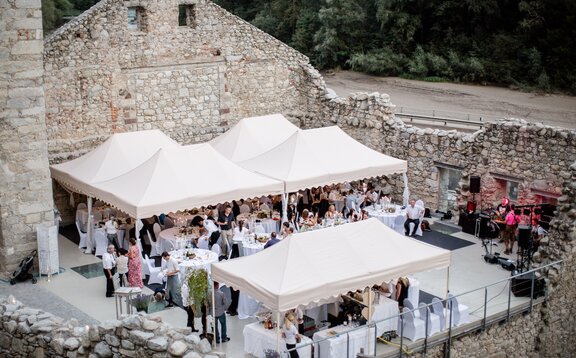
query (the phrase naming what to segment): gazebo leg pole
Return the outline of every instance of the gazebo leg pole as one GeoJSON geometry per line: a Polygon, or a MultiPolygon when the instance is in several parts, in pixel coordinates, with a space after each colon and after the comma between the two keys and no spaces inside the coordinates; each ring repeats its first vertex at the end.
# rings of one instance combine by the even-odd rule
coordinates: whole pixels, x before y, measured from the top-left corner
{"type": "MultiPolygon", "coordinates": [[[[368,286],[369,291],[368,292],[368,301],[369,299],[368,306],[368,315],[367,320],[368,322],[372,322],[373,299],[372,296],[372,288],[368,286]]],[[[369,341],[371,339],[372,335],[369,333],[370,325],[368,325],[368,331],[369,341]]],[[[371,343],[370,341],[368,343],[368,347],[371,347],[371,343]]],[[[368,348],[366,354],[369,354],[369,349],[371,348],[368,348]]],[[[376,325],[374,325],[374,328],[376,332],[376,325]]]]}
{"type": "Polygon", "coordinates": [[[448,299],[449,290],[449,286],[450,270],[450,266],[448,266],[447,269],[447,278],[446,282],[447,280],[446,287],[446,298],[448,299]]]}
{"type": "Polygon", "coordinates": [[[215,314],[215,287],[213,279],[212,281],[212,312],[213,328],[213,338],[212,345],[214,346],[216,339],[216,326],[217,322],[215,314]]]}
{"type": "Polygon", "coordinates": [[[86,231],[87,229],[87,237],[86,248],[85,253],[90,254],[92,254],[93,247],[92,242],[93,235],[92,208],[92,197],[88,195],[87,202],[87,207],[88,213],[87,226],[86,231]]]}
{"type": "Polygon", "coordinates": [[[280,355],[280,324],[281,326],[280,317],[280,312],[278,309],[277,314],[277,323],[276,327],[277,333],[277,351],[280,355]]]}

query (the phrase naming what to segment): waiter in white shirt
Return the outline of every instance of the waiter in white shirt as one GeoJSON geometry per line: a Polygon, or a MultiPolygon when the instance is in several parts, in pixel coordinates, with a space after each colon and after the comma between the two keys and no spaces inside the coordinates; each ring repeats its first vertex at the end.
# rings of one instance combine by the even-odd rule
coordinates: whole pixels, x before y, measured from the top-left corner
{"type": "Polygon", "coordinates": [[[416,234],[417,229],[420,222],[420,217],[423,209],[418,206],[415,206],[415,201],[416,200],[412,199],[409,201],[409,205],[406,209],[406,220],[404,224],[405,232],[405,236],[409,236],[410,227],[410,223],[414,223],[414,225],[411,236],[414,237],[416,234]]]}
{"type": "Polygon", "coordinates": [[[174,303],[179,306],[182,306],[181,289],[181,285],[179,277],[179,272],[180,272],[178,264],[176,260],[172,258],[168,252],[164,251],[162,254],[162,270],[165,274],[167,279],[166,290],[166,294],[169,295],[169,303],[166,307],[173,307],[174,303]]]}
{"type": "Polygon", "coordinates": [[[107,252],[102,255],[102,261],[104,274],[106,278],[106,297],[112,297],[114,293],[114,286],[113,277],[115,273],[115,267],[116,257],[114,245],[108,245],[107,252]]]}

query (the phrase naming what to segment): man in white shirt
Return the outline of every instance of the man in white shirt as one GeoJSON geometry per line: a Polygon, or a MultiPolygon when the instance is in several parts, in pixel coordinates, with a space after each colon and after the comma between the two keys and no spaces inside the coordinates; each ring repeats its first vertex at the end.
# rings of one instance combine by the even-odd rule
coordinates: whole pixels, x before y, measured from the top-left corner
{"type": "Polygon", "coordinates": [[[415,206],[415,201],[416,200],[412,199],[409,201],[409,205],[406,209],[406,220],[404,224],[405,231],[405,235],[415,237],[417,229],[420,222],[420,217],[424,209],[418,206],[415,206]],[[410,223],[414,223],[414,226],[412,230],[412,234],[409,235],[410,223]]]}
{"type": "Polygon", "coordinates": [[[107,236],[108,242],[111,245],[117,246],[117,228],[118,226],[115,220],[115,216],[110,216],[109,220],[105,223],[105,228],[107,236]]]}
{"type": "Polygon", "coordinates": [[[166,290],[166,294],[169,295],[169,303],[167,307],[173,307],[175,302],[177,306],[182,306],[181,291],[181,285],[179,277],[179,272],[180,272],[178,264],[176,260],[172,258],[168,252],[164,251],[161,256],[162,256],[162,270],[165,274],[167,279],[166,290]]]}
{"type": "Polygon", "coordinates": [[[249,214],[251,210],[249,205],[242,199],[241,199],[240,212],[242,214],[249,214]]]}
{"type": "Polygon", "coordinates": [[[112,297],[114,293],[114,286],[113,277],[115,273],[116,257],[114,245],[108,245],[107,252],[102,255],[102,261],[104,274],[106,278],[106,297],[112,297]]]}

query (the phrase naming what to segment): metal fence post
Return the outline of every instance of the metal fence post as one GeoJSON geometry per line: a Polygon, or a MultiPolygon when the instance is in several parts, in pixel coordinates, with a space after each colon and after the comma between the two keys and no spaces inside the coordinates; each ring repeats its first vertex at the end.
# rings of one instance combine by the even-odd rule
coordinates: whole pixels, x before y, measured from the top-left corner
{"type": "Polygon", "coordinates": [[[482,330],[483,329],[484,330],[486,329],[487,305],[487,287],[485,287],[484,306],[483,326],[482,330]]]}
{"type": "Polygon", "coordinates": [[[532,313],[533,302],[534,298],[534,288],[535,284],[536,272],[532,273],[531,282],[530,300],[530,307],[529,312],[532,313]]]}
{"type": "Polygon", "coordinates": [[[428,333],[429,317],[429,311],[427,308],[426,312],[425,323],[425,333],[424,350],[424,354],[426,354],[427,350],[428,333]]]}
{"type": "Polygon", "coordinates": [[[448,299],[447,304],[449,308],[449,324],[448,335],[447,340],[445,346],[445,355],[444,353],[445,358],[450,358],[451,342],[452,333],[451,335],[452,327],[452,310],[453,308],[452,301],[448,299]]]}
{"type": "Polygon", "coordinates": [[[510,279],[509,282],[510,289],[509,290],[508,297],[507,314],[507,321],[509,321],[510,317],[510,309],[511,303],[512,285],[512,279],[510,279]]]}
{"type": "Polygon", "coordinates": [[[404,318],[402,313],[400,316],[401,325],[400,326],[400,352],[399,357],[402,358],[403,356],[403,326],[404,318]]]}

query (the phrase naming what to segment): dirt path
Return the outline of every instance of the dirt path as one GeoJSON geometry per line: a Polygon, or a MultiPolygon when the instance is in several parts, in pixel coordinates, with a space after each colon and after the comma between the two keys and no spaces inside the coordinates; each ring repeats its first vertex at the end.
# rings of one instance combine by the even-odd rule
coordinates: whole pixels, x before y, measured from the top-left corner
{"type": "Polygon", "coordinates": [[[397,106],[397,112],[403,112],[413,114],[431,114],[435,111],[436,116],[444,116],[456,118],[466,118],[477,119],[481,117],[487,120],[506,117],[523,118],[530,122],[541,122],[551,125],[560,126],[576,130],[576,97],[561,95],[544,95],[510,90],[505,88],[447,83],[437,83],[409,80],[393,77],[378,77],[350,71],[343,71],[330,75],[324,75],[327,86],[332,89],[341,97],[345,97],[354,92],[377,92],[390,94],[391,102],[397,106]]]}

